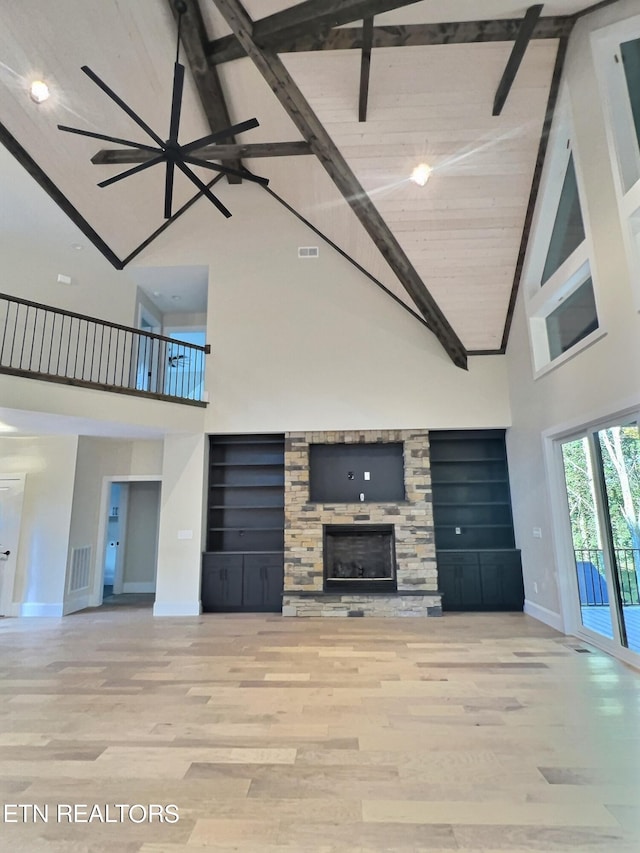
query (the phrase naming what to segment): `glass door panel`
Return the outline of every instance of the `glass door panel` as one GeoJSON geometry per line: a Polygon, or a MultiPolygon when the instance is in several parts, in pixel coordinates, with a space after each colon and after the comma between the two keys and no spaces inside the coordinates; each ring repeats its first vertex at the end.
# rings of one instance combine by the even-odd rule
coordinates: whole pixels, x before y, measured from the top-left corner
{"type": "Polygon", "coordinates": [[[584,627],[611,639],[614,635],[604,557],[603,541],[597,508],[595,483],[588,438],[585,437],[562,444],[562,451],[565,481],[569,507],[569,513],[581,617],[584,627]]]}
{"type": "Polygon", "coordinates": [[[640,601],[638,583],[640,568],[640,435],[636,423],[600,430],[597,434],[597,441],[602,463],[603,478],[611,537],[612,562],[615,575],[616,596],[621,616],[621,642],[635,652],[640,652],[640,601]]]}

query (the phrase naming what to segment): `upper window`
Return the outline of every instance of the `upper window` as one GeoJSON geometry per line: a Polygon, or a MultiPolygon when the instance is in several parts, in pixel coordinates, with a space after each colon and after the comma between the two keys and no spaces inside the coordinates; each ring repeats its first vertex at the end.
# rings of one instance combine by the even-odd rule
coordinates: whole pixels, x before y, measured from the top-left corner
{"type": "Polygon", "coordinates": [[[637,143],[640,149],[640,37],[636,39],[622,43],[620,47],[623,69],[625,77],[637,143]]]}
{"type": "Polygon", "coordinates": [[[560,99],[555,119],[529,247],[525,277],[530,334],[535,373],[543,372],[574,354],[596,338],[600,329],[594,285],[589,259],[588,222],[581,204],[579,163],[571,148],[571,123],[568,96],[560,99]]]}
{"type": "Polygon", "coordinates": [[[541,284],[546,283],[549,279],[585,239],[585,233],[581,211],[574,163],[572,154],[569,159],[560,196],[549,247],[542,275],[541,284]]]}

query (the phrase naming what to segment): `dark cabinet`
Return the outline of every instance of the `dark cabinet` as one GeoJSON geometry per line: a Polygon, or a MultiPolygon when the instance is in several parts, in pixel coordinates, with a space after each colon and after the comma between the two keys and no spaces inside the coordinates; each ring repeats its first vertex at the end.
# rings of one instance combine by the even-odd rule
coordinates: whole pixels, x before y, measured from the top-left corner
{"type": "Polygon", "coordinates": [[[281,611],[283,585],[284,509],[284,435],[243,435],[210,436],[207,552],[203,556],[202,579],[202,602],[204,611],[281,611]]]}
{"type": "Polygon", "coordinates": [[[202,587],[201,594],[202,604],[204,612],[280,612],[282,605],[283,577],[283,554],[244,554],[230,555],[215,553],[204,553],[203,558],[202,587]]]}
{"type": "Polygon", "coordinates": [[[443,594],[443,611],[519,611],[523,609],[524,599],[520,553],[517,549],[508,551],[450,551],[437,553],[438,575],[439,588],[443,594]]]}
{"type": "Polygon", "coordinates": [[[437,552],[439,589],[443,592],[443,610],[522,610],[524,599],[520,553],[515,548],[504,430],[449,430],[431,432],[429,437],[433,503],[434,529],[437,552]]]}

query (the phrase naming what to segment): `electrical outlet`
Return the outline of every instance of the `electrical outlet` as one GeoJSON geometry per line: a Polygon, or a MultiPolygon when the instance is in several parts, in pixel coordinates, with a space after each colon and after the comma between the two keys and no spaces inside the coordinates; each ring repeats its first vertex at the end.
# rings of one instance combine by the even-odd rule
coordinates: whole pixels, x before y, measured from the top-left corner
{"type": "Polygon", "coordinates": [[[455,527],[455,534],[457,535],[461,535],[462,533],[462,531],[460,527],[455,527]]]}
{"type": "Polygon", "coordinates": [[[541,539],[542,537],[542,532],[541,528],[537,527],[534,527],[532,533],[533,537],[536,538],[541,539]]]}
{"type": "Polygon", "coordinates": [[[534,581],[533,584],[533,589],[535,594],[538,594],[538,585],[536,581],[534,581]]]}
{"type": "Polygon", "coordinates": [[[371,479],[371,475],[369,471],[365,471],[364,474],[364,479],[365,481],[369,481],[371,479]]]}

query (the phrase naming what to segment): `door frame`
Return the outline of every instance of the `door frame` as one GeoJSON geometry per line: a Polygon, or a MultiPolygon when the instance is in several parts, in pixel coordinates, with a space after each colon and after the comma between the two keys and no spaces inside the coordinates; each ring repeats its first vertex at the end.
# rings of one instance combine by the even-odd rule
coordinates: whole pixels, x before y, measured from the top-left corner
{"type": "MultiPolygon", "coordinates": [[[[542,432],[543,447],[550,499],[553,550],[556,562],[558,590],[564,633],[575,636],[635,667],[640,667],[640,655],[621,645],[617,610],[618,604],[613,604],[611,592],[614,588],[611,576],[612,567],[605,554],[606,578],[610,594],[613,640],[590,630],[583,625],[579,602],[579,596],[572,539],[562,453],[562,443],[586,437],[589,439],[589,450],[593,451],[593,433],[635,419],[640,426],[640,403],[634,402],[612,413],[595,416],[583,422],[579,421],[542,432]]],[[[598,505],[597,510],[600,524],[602,508],[598,505]]]]}
{"type": "Polygon", "coordinates": [[[20,615],[20,603],[13,601],[14,595],[19,553],[18,549],[22,527],[22,518],[24,507],[24,496],[26,480],[26,473],[10,473],[6,474],[0,473],[0,481],[18,481],[20,484],[20,492],[18,534],[16,545],[15,559],[7,563],[11,568],[4,577],[0,586],[0,614],[8,617],[20,615]]]}
{"type": "MultiPolygon", "coordinates": [[[[136,482],[158,482],[162,485],[163,475],[109,475],[103,477],[101,493],[97,538],[95,567],[90,607],[101,607],[103,595],[104,565],[105,552],[108,542],[108,513],[110,500],[111,484],[116,483],[126,484],[136,482]]],[[[126,496],[125,498],[125,508],[120,522],[122,526],[120,531],[123,547],[118,549],[118,555],[116,565],[116,575],[114,579],[114,594],[116,590],[116,583],[119,582],[120,592],[123,581],[122,572],[126,531],[126,496]]]]}

